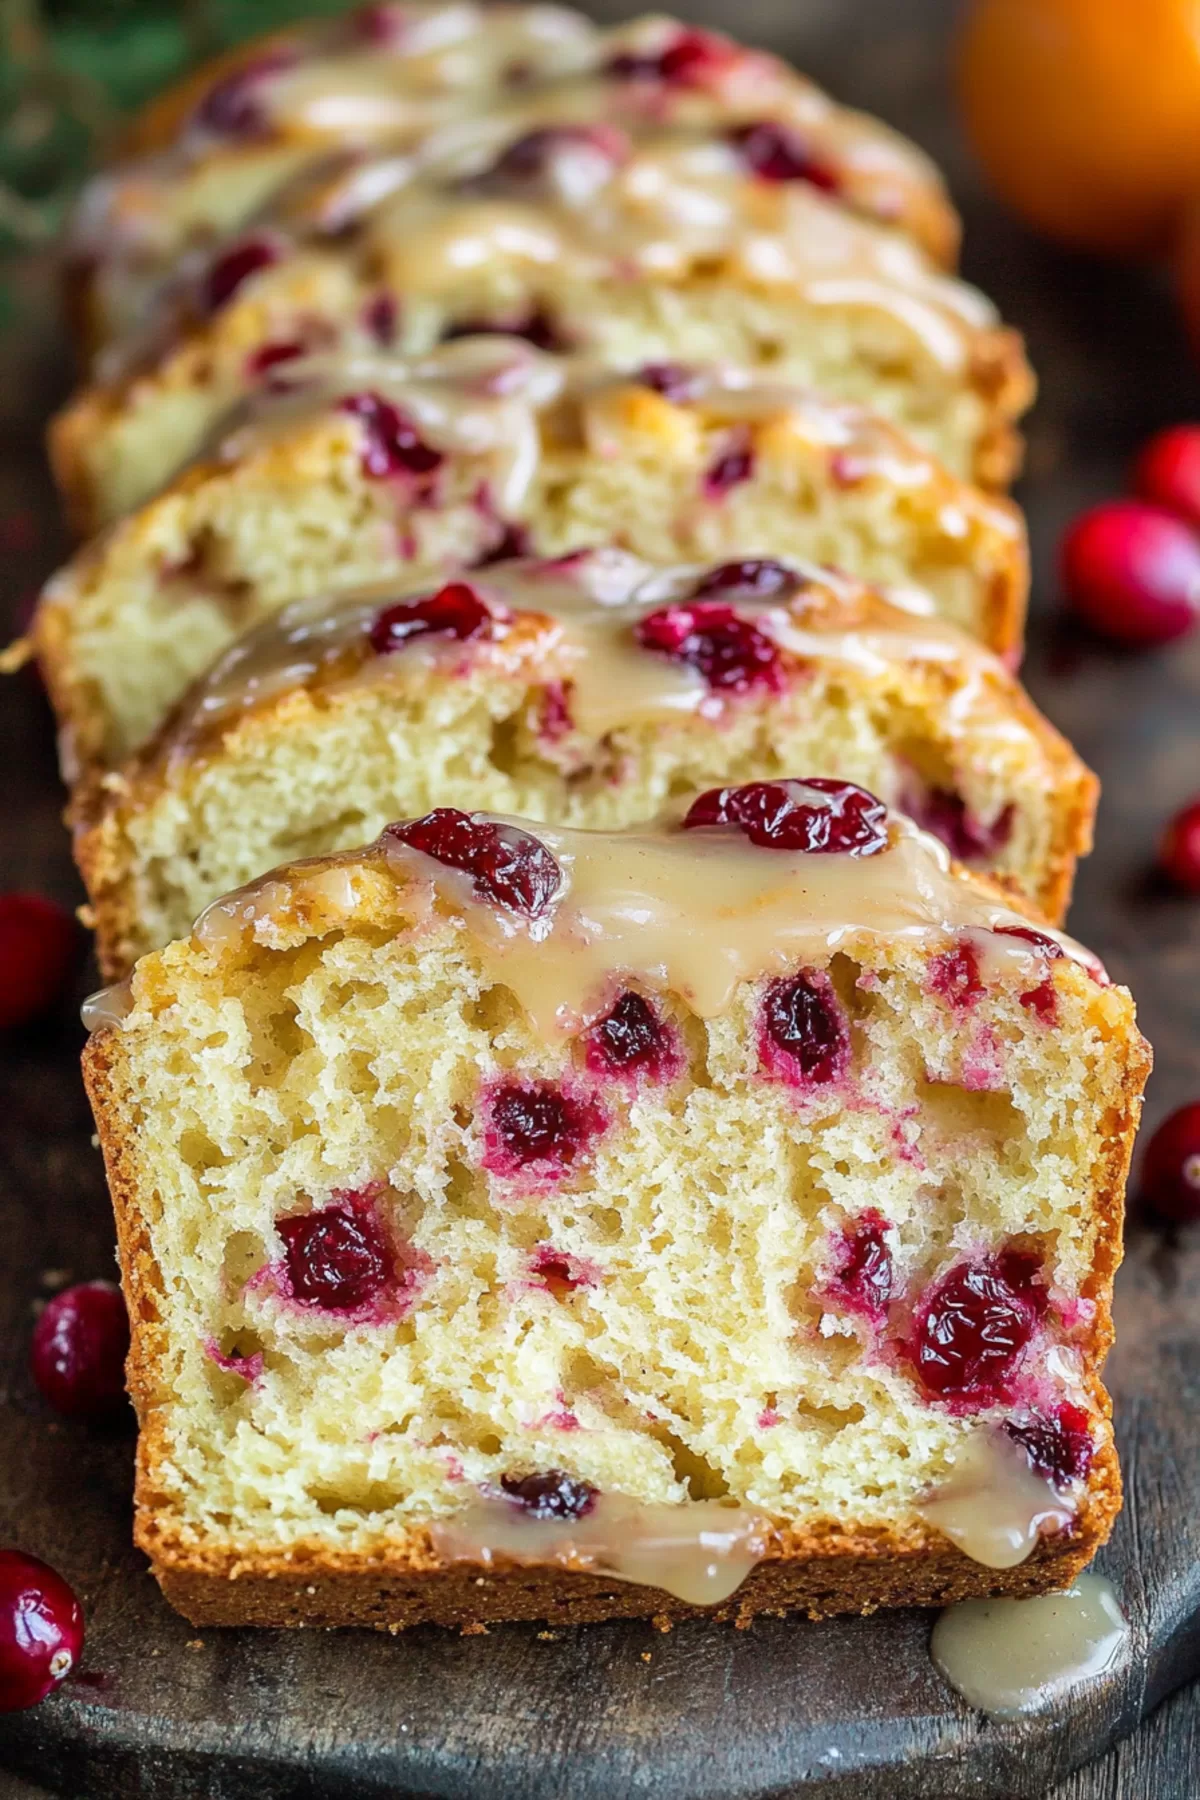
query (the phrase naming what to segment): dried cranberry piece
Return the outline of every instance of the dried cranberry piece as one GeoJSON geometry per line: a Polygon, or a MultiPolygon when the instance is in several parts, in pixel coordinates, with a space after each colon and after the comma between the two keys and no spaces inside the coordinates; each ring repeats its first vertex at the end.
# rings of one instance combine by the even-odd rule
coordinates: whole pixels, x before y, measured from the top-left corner
{"type": "Polygon", "coordinates": [[[699,372],[680,364],[669,362],[658,362],[644,365],[637,373],[636,380],[642,385],[658,393],[674,404],[683,405],[697,398],[702,389],[704,378],[699,372]]]}
{"type": "Polygon", "coordinates": [[[660,50],[652,53],[621,52],[609,61],[605,73],[618,80],[656,80],[672,85],[692,87],[705,86],[722,75],[742,54],[736,45],[721,36],[699,28],[689,28],[681,31],[660,50]]]}
{"type": "Polygon", "coordinates": [[[788,126],[771,120],[736,128],[730,135],[730,140],[749,169],[760,179],[780,183],[802,180],[824,191],[835,192],[840,184],[836,172],[818,160],[801,137],[788,126]]]}
{"type": "Polygon", "coordinates": [[[695,599],[734,594],[761,598],[793,591],[802,584],[797,572],[784,563],[771,559],[747,559],[714,566],[702,577],[693,591],[695,599]]]}
{"type": "Polygon", "coordinates": [[[449,583],[432,595],[412,602],[399,602],[381,610],[372,622],[368,635],[372,650],[377,654],[393,653],[418,636],[442,635],[465,641],[490,632],[494,617],[475,590],[465,582],[449,583]]]}
{"type": "Polygon", "coordinates": [[[1006,1421],[1003,1426],[1005,1433],[1026,1451],[1033,1469],[1060,1487],[1086,1478],[1092,1464],[1094,1449],[1089,1417],[1085,1410],[1071,1403],[1063,1403],[1050,1415],[1034,1412],[1024,1421],[1006,1421]]]}
{"type": "Polygon", "coordinates": [[[35,1326],[31,1343],[31,1373],[41,1394],[58,1412],[71,1417],[100,1417],[117,1409],[125,1399],[124,1368],[130,1340],[128,1316],[120,1289],[110,1282],[95,1281],[72,1286],[59,1293],[46,1305],[35,1326]]]}
{"type": "Polygon", "coordinates": [[[212,263],[204,276],[201,293],[201,302],[207,314],[214,314],[228,303],[247,280],[262,270],[279,262],[281,255],[280,245],[272,239],[260,236],[247,239],[235,245],[212,263]]]}
{"type": "Polygon", "coordinates": [[[962,796],[943,788],[932,788],[920,797],[910,809],[921,826],[939,838],[955,858],[965,863],[990,860],[1010,842],[1017,809],[1011,803],[1005,806],[990,825],[984,826],[969,810],[962,796]]]}
{"type": "Polygon", "coordinates": [[[570,1094],[550,1081],[506,1081],[495,1088],[488,1101],[489,1161],[499,1174],[513,1174],[523,1169],[558,1176],[572,1168],[603,1129],[607,1118],[592,1097],[570,1094]]]}
{"type": "Polygon", "coordinates": [[[762,1005],[761,1028],[764,1035],[763,1060],[772,1073],[794,1080],[798,1077],[807,1083],[822,1084],[836,1079],[844,1072],[849,1056],[849,1035],[828,979],[816,974],[788,977],[769,984],[762,1005]]]}
{"type": "Polygon", "coordinates": [[[446,328],[441,335],[442,343],[479,335],[501,335],[519,338],[548,353],[567,353],[573,346],[548,312],[543,307],[535,307],[528,312],[509,321],[492,319],[466,318],[446,328]]]}
{"type": "Polygon", "coordinates": [[[693,802],[681,826],[685,829],[724,825],[735,826],[755,846],[814,854],[832,853],[865,856],[887,849],[887,806],[858,785],[827,778],[810,777],[799,780],[752,783],[738,787],[708,790],[693,802]]]}
{"type": "Polygon", "coordinates": [[[194,116],[196,123],[203,129],[216,135],[242,137],[257,135],[266,129],[269,121],[260,89],[266,79],[295,65],[300,55],[294,46],[281,46],[249,61],[217,82],[202,99],[194,116]]]}
{"type": "Polygon", "coordinates": [[[398,309],[395,297],[388,292],[381,292],[372,298],[363,309],[363,325],[371,337],[383,348],[390,348],[395,340],[398,322],[398,309]]]}
{"type": "Polygon", "coordinates": [[[422,440],[411,420],[397,407],[377,393],[368,391],[347,397],[340,402],[340,409],[362,421],[365,441],[361,459],[364,471],[370,477],[381,478],[401,473],[421,476],[432,473],[443,463],[443,456],[422,440]]]}
{"type": "Polygon", "coordinates": [[[557,1470],[522,1477],[502,1475],[500,1484],[504,1492],[535,1519],[575,1520],[586,1516],[595,1505],[597,1490],[589,1484],[557,1470]]]}
{"type": "Polygon", "coordinates": [[[1010,1384],[1047,1305],[1046,1291],[1036,1280],[1040,1267],[1036,1257],[1010,1250],[974,1263],[962,1262],[954,1266],[929,1289],[915,1315],[913,1337],[905,1349],[917,1377],[927,1392],[939,1399],[980,1407],[1011,1399],[1010,1384]]]}
{"type": "Polygon", "coordinates": [[[878,1211],[872,1209],[861,1214],[847,1226],[842,1236],[837,1264],[829,1286],[831,1294],[848,1307],[876,1321],[883,1317],[894,1290],[894,1271],[892,1255],[887,1242],[888,1222],[878,1211]]]}
{"type": "Polygon", "coordinates": [[[279,1219],[275,1225],[285,1245],[285,1262],[292,1299],[331,1311],[355,1311],[377,1298],[388,1279],[389,1255],[380,1228],[368,1212],[344,1204],[335,1203],[303,1215],[279,1219]]]}
{"type": "Polygon", "coordinates": [[[297,340],[269,343],[252,352],[246,363],[247,376],[252,380],[261,379],[283,364],[305,356],[307,352],[307,345],[297,340]]]}
{"type": "Polygon", "coordinates": [[[747,438],[739,433],[732,444],[717,456],[704,475],[702,485],[706,497],[712,500],[720,499],[734,487],[749,479],[753,473],[755,465],[755,454],[747,438]]]}
{"type": "Polygon", "coordinates": [[[669,606],[648,615],[635,628],[636,641],[644,648],[696,669],[714,691],[743,692],[755,687],[777,688],[781,679],[780,651],[773,640],[729,606],[708,601],[669,606]]]}
{"type": "Polygon", "coordinates": [[[930,990],[944,999],[953,1007],[972,1006],[985,991],[981,978],[978,957],[973,946],[965,942],[931,960],[929,982],[930,990]]]}
{"type": "Polygon", "coordinates": [[[478,896],[534,919],[548,911],[561,885],[562,871],[547,847],[532,834],[514,826],[496,824],[453,808],[439,808],[417,820],[388,826],[384,836],[393,837],[444,864],[469,874],[478,896]]]}
{"type": "Polygon", "coordinates": [[[84,1644],[84,1616],[74,1593],[56,1571],[37,1558],[10,1549],[0,1550],[0,1713],[32,1708],[53,1691],[77,1665],[84,1644]]]}
{"type": "Polygon", "coordinates": [[[659,1080],[674,1072],[678,1059],[670,1033],[649,1002],[634,990],[627,990],[621,994],[608,1013],[595,1024],[588,1033],[587,1061],[596,1073],[644,1074],[659,1080]]]}
{"type": "Polygon", "coordinates": [[[1159,1125],[1147,1146],[1142,1169],[1142,1192],[1149,1205],[1163,1217],[1181,1223],[1188,1223],[1200,1219],[1200,1102],[1194,1102],[1178,1108],[1159,1125]]]}

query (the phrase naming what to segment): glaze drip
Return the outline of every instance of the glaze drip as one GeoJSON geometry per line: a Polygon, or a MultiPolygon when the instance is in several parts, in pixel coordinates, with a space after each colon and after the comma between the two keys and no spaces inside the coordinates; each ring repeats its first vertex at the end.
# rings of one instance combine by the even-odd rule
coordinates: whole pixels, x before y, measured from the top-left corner
{"type": "Polygon", "coordinates": [[[1024,1451],[998,1432],[985,1429],[971,1434],[949,1478],[917,1505],[922,1517],[952,1540],[969,1558],[990,1568],[1007,1569],[1026,1561],[1041,1535],[1069,1529],[1077,1509],[1047,1478],[1034,1472],[1024,1451]]]}
{"type": "Polygon", "coordinates": [[[935,1624],[929,1650],[937,1669],[970,1705],[996,1718],[1016,1718],[1060,1701],[1066,1690],[1113,1673],[1126,1653],[1130,1632],[1112,1585],[1102,1575],[1084,1572],[1067,1591],[1025,1599],[969,1600],[946,1609],[935,1624]]]}

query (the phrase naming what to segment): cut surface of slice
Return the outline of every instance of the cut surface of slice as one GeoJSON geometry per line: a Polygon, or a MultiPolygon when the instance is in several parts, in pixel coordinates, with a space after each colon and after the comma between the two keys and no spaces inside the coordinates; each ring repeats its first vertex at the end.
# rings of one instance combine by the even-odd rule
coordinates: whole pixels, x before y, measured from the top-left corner
{"type": "Polygon", "coordinates": [[[450,569],[520,548],[549,555],[615,542],[657,563],[774,556],[831,565],[889,585],[918,587],[941,615],[1007,656],[1020,645],[1027,577],[1024,533],[1016,508],[964,485],[873,414],[785,387],[757,385],[744,374],[655,365],[627,377],[540,351],[517,339],[485,336],[445,345],[425,358],[322,359],[280,366],[281,391],[265,395],[229,426],[209,457],[79,556],[47,589],[35,622],[36,645],[71,755],[83,770],[127,755],[153,732],[190,682],[242,632],[290,601],[357,585],[450,569]]]}
{"type": "Polygon", "coordinates": [[[673,827],[597,835],[446,808],[391,827],[369,849],[282,868],[211,908],[190,938],[142,960],[126,988],[95,1002],[85,1068],[111,1181],[133,1330],[130,1382],[140,1423],[136,1534],[169,1598],[197,1623],[375,1624],[686,1613],[693,1605],[850,1611],[1063,1586],[1108,1535],[1120,1490],[1100,1366],[1107,1348],[1124,1179],[1147,1061],[1128,998],[1079,946],[1041,929],[862,788],[818,779],[714,790],[673,827]]]}
{"type": "Polygon", "coordinates": [[[578,350],[624,365],[671,358],[755,367],[876,409],[930,447],[956,473],[999,488],[1012,476],[1018,451],[1013,425],[1033,393],[1020,342],[980,293],[943,272],[902,232],[861,216],[801,172],[777,176],[761,158],[761,134],[781,129],[771,118],[693,127],[631,117],[610,124],[608,96],[599,94],[576,120],[565,103],[546,103],[543,125],[483,116],[456,132],[455,147],[415,172],[403,158],[304,187],[298,209],[269,214],[207,267],[154,339],[119,357],[58,416],[51,429],[51,459],[74,520],[91,530],[146,498],[196,450],[221,414],[262,377],[281,346],[368,351],[383,343],[409,355],[479,328],[523,332],[543,347],[578,350]]]}
{"type": "Polygon", "coordinates": [[[76,855],[87,882],[102,972],[115,979],[142,953],[185,935],[203,906],[281,859],[344,849],[376,835],[391,818],[443,805],[510,813],[591,829],[625,826],[654,816],[684,793],[784,775],[796,766],[858,782],[923,819],[961,859],[1009,881],[1051,919],[1064,913],[1076,857],[1088,850],[1097,784],[999,661],[947,622],[902,610],[880,592],[826,571],[759,559],[663,570],[611,549],[546,561],[503,562],[438,586],[294,603],[237,642],[193,688],[161,733],[134,762],[108,776],[76,828],[76,855]]]}
{"type": "Polygon", "coordinates": [[[309,176],[338,151],[361,162],[366,150],[396,158],[430,154],[462,118],[484,108],[496,113],[546,105],[545,83],[558,83],[554,103],[570,113],[586,106],[590,82],[596,118],[648,115],[693,121],[765,111],[786,118],[791,158],[851,207],[908,231],[939,264],[953,264],[959,235],[957,219],[936,169],[916,147],[875,121],[837,105],[812,83],[771,56],[663,16],[637,19],[602,32],[573,10],[543,5],[479,5],[460,0],[454,5],[404,6],[402,18],[378,6],[331,24],[325,21],[252,43],[160,98],[126,136],[123,160],[94,178],[81,198],[71,229],[73,309],[91,351],[143,325],[148,312],[191,257],[209,256],[215,240],[245,228],[292,181],[309,176]]]}

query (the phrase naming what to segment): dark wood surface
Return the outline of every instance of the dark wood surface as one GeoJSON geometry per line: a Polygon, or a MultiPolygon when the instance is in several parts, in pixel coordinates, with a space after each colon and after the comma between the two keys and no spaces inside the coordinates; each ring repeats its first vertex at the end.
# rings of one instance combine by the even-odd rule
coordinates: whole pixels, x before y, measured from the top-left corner
{"type": "MultiPolygon", "coordinates": [[[[60,1019],[0,1050],[0,1407],[0,1538],[47,1557],[79,1588],[90,1618],[85,1673],[40,1709],[0,1721],[0,1794],[287,1800],[302,1796],[438,1795],[450,1800],[603,1800],[637,1793],[659,1800],[760,1800],[821,1793],[837,1800],[1046,1795],[1062,1800],[1180,1800],[1200,1792],[1196,1695],[1183,1693],[1090,1771],[1068,1773],[1106,1750],[1200,1667],[1200,1242],[1133,1223],[1118,1289],[1118,1346],[1110,1365],[1129,1500],[1101,1566],[1116,1582],[1133,1623],[1128,1657],[1113,1677],[1071,1705],[1023,1723],[987,1724],[946,1691],[926,1658],[929,1618],[915,1613],[821,1623],[761,1621],[745,1634],[693,1623],[662,1637],[640,1623],[591,1627],[544,1636],[520,1626],[466,1639],[424,1629],[395,1641],[359,1634],[195,1633],[167,1610],[129,1543],[130,1432],[100,1434],[53,1421],[30,1389],[24,1352],[35,1303],[63,1281],[112,1272],[111,1222],[75,1061],[82,1036],[67,1008],[60,1019]]],[[[710,1],[687,11],[789,53],[846,99],[878,111],[925,143],[946,165],[968,221],[966,268],[1026,332],[1042,381],[1024,493],[1034,535],[1037,597],[1027,674],[1036,696],[1103,776],[1099,849],[1081,874],[1072,925],[1135,990],[1157,1057],[1148,1120],[1200,1093],[1200,908],[1164,894],[1147,873],[1164,815],[1200,787],[1200,639],[1162,655],[1122,658],[1063,633],[1054,621],[1053,543],[1074,509],[1115,489],[1138,441],[1163,421],[1200,414],[1200,393],[1163,285],[1147,272],[1099,268],[1040,245],[989,205],[971,173],[947,105],[944,66],[952,7],[947,0],[710,1]]],[[[26,323],[0,344],[0,603],[11,618],[62,548],[38,448],[39,423],[64,377],[65,355],[48,315],[44,271],[26,271],[26,323]]],[[[34,680],[27,675],[0,692],[0,882],[79,898],[58,816],[51,732],[34,680]]]]}

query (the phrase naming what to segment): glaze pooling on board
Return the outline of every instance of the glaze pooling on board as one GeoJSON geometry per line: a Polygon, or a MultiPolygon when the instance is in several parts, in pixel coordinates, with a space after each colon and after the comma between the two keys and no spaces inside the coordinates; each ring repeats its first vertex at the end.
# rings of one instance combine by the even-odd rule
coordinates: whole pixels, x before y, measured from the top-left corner
{"type": "Polygon", "coordinates": [[[934,1627],[930,1649],[935,1666],[969,1704],[996,1718],[1011,1718],[1062,1703],[1071,1688],[1103,1677],[1117,1667],[1128,1644],[1129,1628],[1110,1581],[1090,1571],[1079,1576],[1068,1591],[1025,1599],[965,1600],[943,1611],[934,1627]]]}

